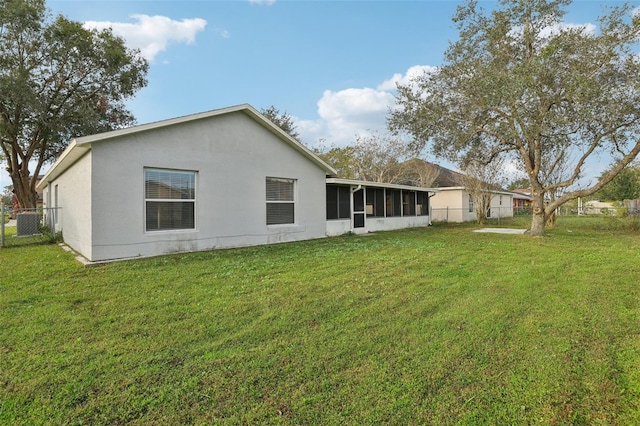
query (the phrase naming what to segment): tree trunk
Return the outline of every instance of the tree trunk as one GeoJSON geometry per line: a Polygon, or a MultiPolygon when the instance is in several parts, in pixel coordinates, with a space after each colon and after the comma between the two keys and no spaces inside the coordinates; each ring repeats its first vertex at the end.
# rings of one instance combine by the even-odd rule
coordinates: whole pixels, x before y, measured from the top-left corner
{"type": "Polygon", "coordinates": [[[486,220],[486,214],[480,209],[478,209],[477,212],[477,223],[483,226],[486,220]]]}
{"type": "Polygon", "coordinates": [[[534,191],[533,198],[534,196],[533,205],[533,214],[531,227],[530,232],[531,236],[544,236],[545,226],[545,220],[544,195],[541,193],[537,195],[534,191]]]}
{"type": "Polygon", "coordinates": [[[547,216],[546,223],[546,227],[551,228],[552,228],[555,226],[557,215],[555,210],[554,210],[548,215],[547,216]]]}
{"type": "Polygon", "coordinates": [[[32,180],[27,169],[26,173],[19,169],[18,171],[11,173],[11,177],[13,185],[13,191],[19,203],[20,208],[37,208],[37,193],[32,187],[32,180]]]}

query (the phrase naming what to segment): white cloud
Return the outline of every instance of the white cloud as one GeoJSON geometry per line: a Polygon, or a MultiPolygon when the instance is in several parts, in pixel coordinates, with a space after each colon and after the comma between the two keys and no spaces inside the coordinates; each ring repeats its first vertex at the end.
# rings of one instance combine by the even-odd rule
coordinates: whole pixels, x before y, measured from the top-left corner
{"type": "Polygon", "coordinates": [[[321,99],[317,102],[318,108],[317,112],[319,117],[317,120],[296,120],[297,129],[303,141],[310,146],[325,145],[345,146],[354,143],[357,136],[366,136],[385,129],[388,111],[395,103],[394,95],[396,88],[396,83],[407,84],[410,80],[426,71],[432,71],[434,67],[418,65],[409,68],[405,74],[397,73],[382,82],[375,88],[351,88],[339,91],[325,90],[321,99]]]}
{"type": "Polygon", "coordinates": [[[131,23],[100,21],[88,21],[83,24],[84,28],[101,30],[111,27],[115,35],[121,36],[129,47],[140,49],[142,56],[151,61],[161,52],[166,50],[169,43],[174,42],[190,44],[194,43],[196,34],[206,28],[207,22],[203,19],[197,18],[178,21],[164,16],[152,16],[140,14],[130,16],[137,22],[131,23]]]}
{"type": "Polygon", "coordinates": [[[249,0],[250,5],[251,4],[266,5],[271,5],[275,3],[277,1],[275,0],[249,0]]]}
{"type": "Polygon", "coordinates": [[[540,35],[545,38],[558,35],[563,31],[568,30],[580,30],[585,35],[590,35],[592,36],[596,34],[597,28],[594,24],[589,23],[585,24],[576,24],[563,23],[556,25],[547,27],[540,32],[540,35]]]}
{"type": "Polygon", "coordinates": [[[391,93],[370,88],[348,89],[336,92],[326,90],[318,103],[318,114],[321,120],[327,123],[327,129],[332,139],[340,141],[353,141],[356,135],[367,133],[372,130],[384,127],[388,107],[394,103],[394,97],[391,93]]]}
{"type": "MultiPolygon", "coordinates": [[[[593,24],[589,23],[581,24],[573,24],[564,22],[560,22],[546,27],[540,30],[539,34],[542,41],[546,43],[550,37],[554,37],[565,31],[580,31],[583,35],[590,36],[594,36],[597,31],[597,27],[593,24]]],[[[524,26],[518,26],[511,29],[510,35],[514,37],[523,35],[524,26]]]]}
{"type": "Polygon", "coordinates": [[[215,31],[219,36],[225,39],[229,38],[231,37],[230,33],[226,30],[224,29],[216,28],[215,31]]]}
{"type": "Polygon", "coordinates": [[[390,79],[386,80],[378,86],[378,90],[384,90],[386,91],[395,90],[398,84],[405,85],[411,83],[411,80],[427,72],[433,72],[437,70],[437,67],[430,66],[426,65],[417,65],[409,68],[405,74],[403,75],[399,73],[394,74],[390,79]]]}

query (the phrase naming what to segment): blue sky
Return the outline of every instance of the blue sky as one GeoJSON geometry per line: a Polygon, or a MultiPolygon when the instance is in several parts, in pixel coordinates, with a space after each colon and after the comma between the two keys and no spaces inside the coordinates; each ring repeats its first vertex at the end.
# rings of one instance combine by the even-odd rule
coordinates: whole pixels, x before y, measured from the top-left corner
{"type": "MultiPolygon", "coordinates": [[[[49,0],[47,4],[51,10],[92,27],[110,26],[132,46],[139,48],[150,61],[148,85],[128,104],[140,124],[245,103],[261,109],[272,105],[293,117],[302,140],[307,146],[332,145],[344,146],[355,141],[356,136],[384,130],[387,110],[393,104],[395,84],[426,68],[440,65],[449,41],[457,39],[457,32],[451,18],[460,2],[452,0],[378,1],[300,1],[286,0],[264,1],[237,0],[233,1],[49,0]]],[[[596,24],[596,17],[605,11],[604,6],[622,2],[577,0],[570,6],[566,21],[571,24],[596,24]]],[[[597,175],[609,162],[604,160],[587,173],[597,175]]],[[[479,1],[486,10],[495,7],[497,2],[479,1]]],[[[3,167],[1,187],[10,183],[3,167]]]]}

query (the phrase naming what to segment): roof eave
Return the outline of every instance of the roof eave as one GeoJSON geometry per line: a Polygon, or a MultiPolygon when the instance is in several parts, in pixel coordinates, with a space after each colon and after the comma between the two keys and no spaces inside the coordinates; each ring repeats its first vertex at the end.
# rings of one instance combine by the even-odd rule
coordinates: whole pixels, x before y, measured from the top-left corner
{"type": "Polygon", "coordinates": [[[58,158],[52,165],[37,185],[36,189],[41,190],[63,173],[74,163],[88,152],[90,151],[90,145],[80,146],[77,145],[77,140],[73,139],[69,145],[65,149],[58,158]]]}
{"type": "Polygon", "coordinates": [[[435,188],[421,187],[406,185],[386,183],[365,181],[360,180],[346,179],[330,177],[325,180],[329,183],[347,185],[359,185],[373,187],[378,187],[392,189],[420,190],[434,193],[439,192],[439,188],[435,188]]]}

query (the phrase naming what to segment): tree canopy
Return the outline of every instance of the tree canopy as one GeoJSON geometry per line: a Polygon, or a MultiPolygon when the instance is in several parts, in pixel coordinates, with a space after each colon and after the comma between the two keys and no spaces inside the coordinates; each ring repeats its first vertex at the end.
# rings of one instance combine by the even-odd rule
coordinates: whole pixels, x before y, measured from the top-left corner
{"type": "Polygon", "coordinates": [[[300,137],[298,132],[297,132],[295,123],[292,117],[286,112],[282,112],[277,108],[272,105],[267,108],[260,109],[261,114],[263,115],[284,131],[292,137],[298,141],[300,137]]]}
{"type": "Polygon", "coordinates": [[[315,153],[338,171],[338,175],[343,178],[361,180],[372,182],[399,183],[408,183],[420,186],[430,186],[438,176],[439,170],[425,162],[418,159],[419,152],[408,146],[403,141],[388,134],[375,133],[367,136],[357,136],[354,144],[342,147],[334,146],[327,148],[314,148],[315,153]]]}
{"type": "Polygon", "coordinates": [[[81,23],[72,21],[62,16],[52,17],[46,8],[44,0],[0,0],[0,143],[2,155],[13,184],[14,191],[22,207],[35,207],[36,200],[35,185],[43,164],[53,162],[73,137],[106,131],[130,125],[135,121],[131,112],[126,109],[125,101],[146,85],[147,61],[135,50],[128,49],[121,38],[117,37],[109,30],[96,31],[83,28],[81,23]],[[29,169],[29,163],[35,163],[34,171],[29,169]]]}
{"type": "Polygon", "coordinates": [[[454,161],[479,161],[487,164],[498,158],[515,163],[528,178],[534,196],[531,235],[543,235],[546,218],[559,206],[572,199],[592,194],[614,178],[640,151],[640,58],[635,53],[640,36],[640,16],[634,16],[629,4],[609,9],[607,15],[600,17],[598,31],[592,31],[586,26],[565,25],[562,20],[569,0],[501,0],[497,9],[488,14],[472,0],[459,7],[454,18],[459,30],[459,39],[451,43],[444,56],[444,64],[434,72],[427,72],[408,83],[398,87],[397,106],[389,117],[389,128],[395,132],[406,132],[412,136],[414,145],[431,147],[435,154],[454,161]],[[612,155],[620,160],[594,183],[578,185],[588,159],[612,155]]]}
{"type": "MultiPolygon", "coordinates": [[[[596,196],[603,200],[616,201],[632,200],[640,198],[640,163],[634,162],[626,167],[619,173],[608,183],[600,190],[593,195],[596,196]]],[[[609,173],[606,170],[603,174],[609,173]]]]}

